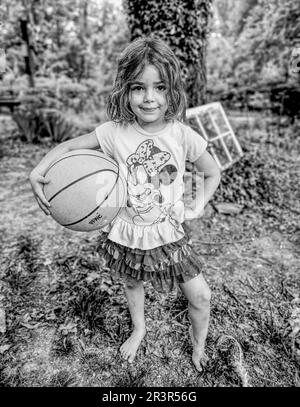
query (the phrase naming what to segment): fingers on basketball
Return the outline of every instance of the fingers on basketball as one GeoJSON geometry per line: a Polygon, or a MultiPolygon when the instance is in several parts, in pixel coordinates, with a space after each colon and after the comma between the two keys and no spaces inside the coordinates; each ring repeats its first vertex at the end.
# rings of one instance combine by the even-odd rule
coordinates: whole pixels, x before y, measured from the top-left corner
{"type": "Polygon", "coordinates": [[[40,207],[44,212],[47,216],[48,215],[50,214],[49,210],[47,206],[49,205],[50,207],[50,205],[44,198],[44,203],[43,200],[39,197],[41,196],[36,195],[36,198],[38,203],[40,207]]]}
{"type": "MultiPolygon", "coordinates": [[[[44,195],[43,191],[44,190],[40,189],[36,191],[36,194],[40,200],[46,207],[50,207],[50,203],[49,203],[44,195]]],[[[48,179],[47,181],[44,176],[40,176],[38,180],[38,181],[43,184],[47,184],[51,181],[48,179]]]]}
{"type": "Polygon", "coordinates": [[[46,179],[45,177],[41,176],[39,176],[38,181],[44,184],[48,184],[50,181],[50,179],[46,179]]]}

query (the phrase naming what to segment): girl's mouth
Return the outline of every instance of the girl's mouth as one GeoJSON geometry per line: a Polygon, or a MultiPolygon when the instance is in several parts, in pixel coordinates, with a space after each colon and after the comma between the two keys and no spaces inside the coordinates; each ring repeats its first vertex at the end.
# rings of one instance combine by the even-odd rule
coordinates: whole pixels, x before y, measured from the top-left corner
{"type": "Polygon", "coordinates": [[[156,110],[157,108],[158,107],[148,108],[141,107],[140,109],[144,111],[145,112],[152,112],[156,110]]]}

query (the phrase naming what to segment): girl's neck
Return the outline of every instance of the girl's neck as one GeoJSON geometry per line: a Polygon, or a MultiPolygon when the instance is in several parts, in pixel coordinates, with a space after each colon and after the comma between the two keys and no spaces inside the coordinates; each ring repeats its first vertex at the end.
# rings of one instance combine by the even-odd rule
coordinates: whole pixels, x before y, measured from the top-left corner
{"type": "Polygon", "coordinates": [[[165,120],[159,123],[140,123],[140,121],[136,120],[136,122],[140,127],[142,129],[146,132],[149,133],[156,133],[161,131],[165,129],[165,128],[168,124],[167,120],[166,122],[165,120]]]}

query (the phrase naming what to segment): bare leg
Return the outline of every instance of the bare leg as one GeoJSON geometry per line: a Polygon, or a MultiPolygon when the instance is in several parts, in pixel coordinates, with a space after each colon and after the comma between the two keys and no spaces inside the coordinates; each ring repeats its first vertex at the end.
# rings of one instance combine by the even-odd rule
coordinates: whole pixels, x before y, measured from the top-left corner
{"type": "Polygon", "coordinates": [[[207,359],[204,350],[208,329],[210,310],[210,302],[211,292],[202,275],[198,275],[198,276],[187,282],[179,285],[188,300],[189,317],[191,322],[191,326],[189,330],[190,335],[193,347],[192,359],[195,366],[198,371],[202,371],[202,366],[206,365],[207,359]]]}
{"type": "Polygon", "coordinates": [[[123,358],[129,362],[132,363],[135,357],[138,348],[146,332],[145,326],[144,309],[144,288],[142,280],[136,280],[131,278],[127,278],[125,285],[125,292],[133,325],[133,331],[129,338],[124,342],[120,348],[120,351],[123,358]]]}

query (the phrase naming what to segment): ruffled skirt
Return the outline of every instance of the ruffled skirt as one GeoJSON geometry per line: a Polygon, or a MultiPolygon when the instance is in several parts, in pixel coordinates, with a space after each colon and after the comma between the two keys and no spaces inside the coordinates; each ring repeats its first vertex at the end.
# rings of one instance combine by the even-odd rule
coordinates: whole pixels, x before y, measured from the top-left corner
{"type": "Polygon", "coordinates": [[[126,280],[129,277],[136,279],[150,282],[157,291],[165,293],[174,289],[178,283],[184,283],[201,274],[204,268],[204,261],[198,256],[189,242],[186,235],[180,240],[152,249],[146,250],[142,250],[138,248],[129,248],[108,239],[108,233],[102,232],[99,237],[97,250],[102,257],[106,260],[106,266],[110,269],[113,274],[126,280]]]}

